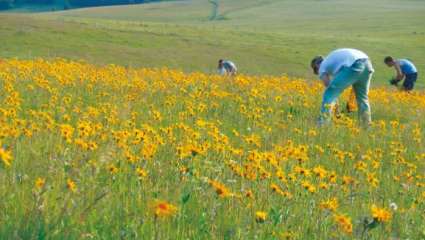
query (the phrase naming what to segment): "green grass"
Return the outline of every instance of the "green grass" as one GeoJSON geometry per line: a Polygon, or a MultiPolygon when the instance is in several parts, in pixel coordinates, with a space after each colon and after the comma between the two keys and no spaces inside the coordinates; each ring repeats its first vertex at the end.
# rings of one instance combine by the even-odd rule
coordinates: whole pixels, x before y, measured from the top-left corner
{"type": "Polygon", "coordinates": [[[10,61],[0,64],[0,144],[2,151],[0,166],[0,239],[277,239],[275,234],[290,232],[298,239],[424,239],[424,158],[425,100],[422,90],[411,94],[373,87],[370,94],[374,124],[367,130],[357,127],[356,114],[347,114],[332,127],[317,128],[316,123],[322,90],[321,85],[292,79],[243,76],[232,79],[200,74],[187,75],[174,71],[148,71],[117,66],[103,67],[91,66],[111,63],[133,66],[180,68],[186,71],[214,72],[217,58],[225,57],[235,60],[242,72],[250,74],[285,74],[313,79],[308,65],[311,57],[319,53],[324,54],[337,47],[355,47],[365,50],[373,59],[377,70],[374,85],[383,84],[394,73],[381,63],[386,54],[412,58],[422,73],[425,69],[424,50],[424,3],[420,1],[397,0],[296,0],[224,0],[221,21],[207,21],[210,10],[206,1],[198,1],[83,9],[68,12],[0,15],[0,58],[63,58],[89,61],[81,65],[74,62],[10,61]],[[353,235],[344,234],[329,211],[319,209],[320,203],[334,197],[339,201],[337,212],[349,216],[353,225],[353,235]],[[152,205],[158,198],[178,206],[175,215],[159,220],[154,217],[152,205]],[[363,225],[364,220],[372,221],[370,209],[373,203],[392,212],[392,219],[385,223],[363,225]],[[206,179],[214,179],[224,184],[239,197],[219,198],[206,179]],[[300,173],[298,167],[310,170],[319,166],[328,170],[326,178],[300,173]],[[290,200],[270,189],[273,182],[292,195],[290,200]],[[268,215],[264,223],[255,222],[255,211],[265,211],[268,215]],[[137,128],[147,132],[142,143],[134,143],[137,128]],[[74,130],[69,138],[61,131],[64,123],[74,130]],[[140,180],[135,167],[147,169],[148,175],[140,180]],[[74,192],[66,187],[68,179],[74,180],[78,188],[74,192]],[[308,192],[303,185],[307,181],[318,189],[315,193],[308,192]],[[39,190],[34,184],[39,177],[47,181],[39,190]],[[228,164],[243,167],[244,178],[228,164]],[[98,144],[90,151],[80,142],[98,144]],[[11,165],[6,167],[5,153],[12,156],[11,165]],[[254,199],[244,198],[247,190],[252,190],[254,199]],[[157,149],[151,158],[143,150],[157,149]],[[393,202],[399,206],[397,211],[388,210],[393,202]],[[282,171],[288,181],[283,182],[278,170],[282,171]],[[319,189],[320,183],[328,184],[329,189],[319,189]],[[350,184],[342,180],[348,176],[354,180],[350,184]],[[336,182],[332,182],[331,171],[337,175],[336,182]],[[88,127],[94,130],[87,136],[84,132],[88,127]],[[129,161],[129,155],[139,160],[133,163],[129,161]],[[111,166],[118,167],[118,173],[111,172],[111,166]],[[274,164],[270,156],[274,156],[279,165],[274,164]],[[255,179],[249,181],[250,174],[256,174],[255,179]],[[260,153],[254,160],[251,153],[260,153]],[[210,122],[203,126],[198,120],[210,122]]]}
{"type": "Polygon", "coordinates": [[[195,73],[191,75],[176,71],[148,70],[112,66],[102,67],[65,61],[10,61],[0,64],[0,159],[0,239],[68,240],[163,239],[280,240],[279,234],[291,232],[291,239],[368,239],[424,239],[425,207],[424,174],[425,170],[425,96],[421,90],[411,94],[382,88],[370,90],[374,123],[366,130],[358,126],[355,113],[345,114],[331,126],[316,127],[322,89],[321,84],[287,78],[240,76],[235,79],[195,73]],[[176,205],[177,211],[167,217],[155,217],[155,204],[158,199],[176,205]],[[383,223],[363,224],[372,221],[371,208],[374,204],[393,215],[383,223]],[[352,233],[344,233],[334,218],[335,214],[344,214],[351,219],[352,233]],[[220,181],[231,193],[220,196],[208,180],[220,181]],[[338,203],[333,212],[322,208],[320,203],[336,197],[338,203]],[[256,222],[256,211],[264,211],[267,215],[264,222],[256,222]],[[69,179],[76,183],[76,189],[66,186],[69,179]],[[45,179],[44,184],[35,185],[38,178],[45,179]],[[272,184],[279,186],[280,192],[272,189],[272,184]],[[139,168],[148,173],[140,177],[139,168]],[[398,210],[389,209],[396,203],[398,210]],[[252,198],[245,197],[250,190],[252,198]]]}
{"type": "Polygon", "coordinates": [[[286,73],[290,75],[308,78],[313,78],[308,65],[312,56],[319,54],[325,55],[334,48],[343,47],[352,47],[361,49],[368,53],[374,61],[376,70],[375,83],[385,83],[394,73],[382,64],[383,57],[390,54],[399,57],[410,57],[423,73],[425,69],[425,47],[423,43],[425,39],[425,5],[424,1],[384,0],[368,1],[328,0],[324,1],[310,0],[287,0],[283,1],[271,0],[256,1],[250,0],[229,0],[223,2],[220,11],[224,20],[208,21],[211,8],[207,1],[194,1],[171,2],[137,5],[92,8],[52,13],[25,15],[0,15],[0,21],[5,24],[0,25],[0,56],[25,58],[44,57],[61,57],[86,60],[98,64],[116,63],[124,65],[129,65],[180,68],[186,71],[214,71],[217,59],[226,58],[234,60],[242,72],[252,74],[269,74],[278,75],[286,73]]]}

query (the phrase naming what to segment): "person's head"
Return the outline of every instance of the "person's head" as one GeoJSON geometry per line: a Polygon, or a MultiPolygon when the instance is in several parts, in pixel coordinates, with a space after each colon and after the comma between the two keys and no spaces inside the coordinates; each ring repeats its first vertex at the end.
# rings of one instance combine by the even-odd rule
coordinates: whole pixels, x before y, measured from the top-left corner
{"type": "Polygon", "coordinates": [[[394,57],[388,56],[384,58],[384,63],[389,67],[390,67],[394,66],[395,62],[396,61],[392,58],[394,57]]]}
{"type": "Polygon", "coordinates": [[[224,60],[222,59],[221,58],[218,62],[218,67],[221,68],[223,67],[223,64],[224,60]]]}
{"type": "Polygon", "coordinates": [[[317,56],[313,58],[311,62],[311,68],[312,68],[315,75],[318,75],[320,66],[323,61],[324,60],[322,56],[317,56]]]}

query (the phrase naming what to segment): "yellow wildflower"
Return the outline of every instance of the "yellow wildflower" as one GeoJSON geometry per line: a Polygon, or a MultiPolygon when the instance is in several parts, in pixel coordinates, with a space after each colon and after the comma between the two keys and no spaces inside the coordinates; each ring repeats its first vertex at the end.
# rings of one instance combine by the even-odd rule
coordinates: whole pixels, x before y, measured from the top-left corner
{"type": "Polygon", "coordinates": [[[219,182],[212,180],[209,181],[210,184],[215,190],[218,196],[223,198],[226,197],[233,196],[233,195],[229,189],[223,184],[219,182]]]}
{"type": "Polygon", "coordinates": [[[168,217],[174,215],[177,211],[177,207],[165,201],[158,201],[154,206],[154,215],[157,217],[168,217]]]}
{"type": "Polygon", "coordinates": [[[40,190],[41,189],[44,187],[46,181],[45,178],[38,177],[35,181],[35,185],[36,189],[40,190]]]}
{"type": "Polygon", "coordinates": [[[256,211],[255,215],[255,219],[257,223],[261,223],[265,222],[267,217],[267,213],[263,211],[256,211]]]}
{"type": "Polygon", "coordinates": [[[391,220],[392,216],[391,212],[384,208],[380,208],[373,204],[371,208],[371,212],[372,216],[376,221],[381,222],[387,222],[391,220]]]}
{"type": "Polygon", "coordinates": [[[0,158],[5,166],[8,167],[12,166],[11,165],[12,157],[11,152],[0,147],[0,158]]]}
{"type": "Polygon", "coordinates": [[[66,184],[67,190],[68,188],[71,192],[75,192],[77,189],[76,183],[71,179],[68,179],[66,184]]]}
{"type": "Polygon", "coordinates": [[[145,179],[143,178],[147,177],[148,174],[147,171],[140,167],[137,167],[136,170],[136,172],[140,180],[145,179]]]}
{"type": "Polygon", "coordinates": [[[321,209],[325,209],[329,210],[333,212],[338,208],[339,204],[337,199],[335,198],[330,199],[325,201],[322,201],[319,206],[321,209]]]}
{"type": "Polygon", "coordinates": [[[343,231],[344,232],[348,234],[351,234],[353,230],[352,221],[351,223],[351,218],[347,217],[346,215],[340,214],[335,214],[334,216],[334,220],[343,231]]]}

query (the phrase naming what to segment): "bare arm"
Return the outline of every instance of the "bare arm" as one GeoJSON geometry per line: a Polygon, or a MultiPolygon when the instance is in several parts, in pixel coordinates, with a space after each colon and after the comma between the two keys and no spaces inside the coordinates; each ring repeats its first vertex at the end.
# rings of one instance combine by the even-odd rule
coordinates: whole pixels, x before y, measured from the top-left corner
{"type": "Polygon", "coordinates": [[[321,79],[325,87],[328,87],[330,82],[330,79],[329,74],[325,73],[322,75],[321,75],[320,79],[321,79]]]}
{"type": "Polygon", "coordinates": [[[397,75],[396,76],[396,80],[400,81],[401,80],[404,78],[404,75],[401,70],[399,62],[398,64],[397,62],[394,66],[396,70],[397,75]]]}

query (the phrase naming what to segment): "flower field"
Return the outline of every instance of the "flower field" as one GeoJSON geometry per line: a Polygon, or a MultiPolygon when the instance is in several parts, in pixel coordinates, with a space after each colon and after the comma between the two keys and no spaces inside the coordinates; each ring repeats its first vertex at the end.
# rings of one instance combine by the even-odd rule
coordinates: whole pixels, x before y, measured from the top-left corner
{"type": "MultiPolygon", "coordinates": [[[[323,88],[318,81],[268,76],[238,76],[231,78],[165,69],[135,69],[112,65],[100,66],[58,59],[53,61],[40,60],[3,60],[0,65],[0,239],[425,239],[425,94],[421,91],[406,93],[387,88],[373,88],[370,93],[373,123],[367,130],[359,127],[356,113],[342,113],[335,117],[332,126],[316,127],[323,88]]],[[[341,102],[349,96],[347,91],[341,102]]]]}

